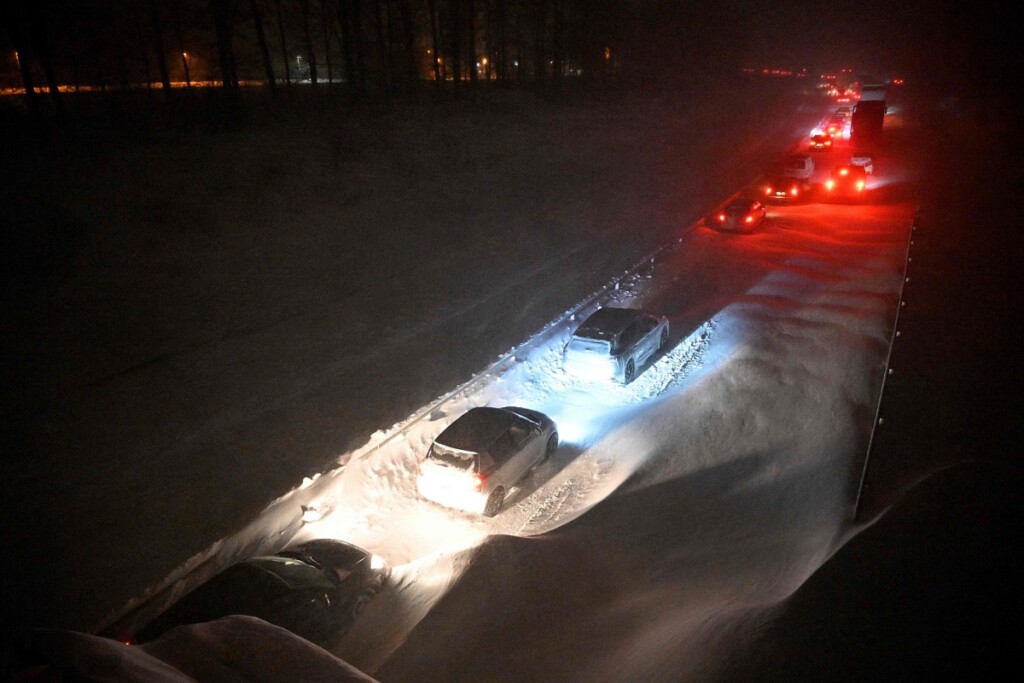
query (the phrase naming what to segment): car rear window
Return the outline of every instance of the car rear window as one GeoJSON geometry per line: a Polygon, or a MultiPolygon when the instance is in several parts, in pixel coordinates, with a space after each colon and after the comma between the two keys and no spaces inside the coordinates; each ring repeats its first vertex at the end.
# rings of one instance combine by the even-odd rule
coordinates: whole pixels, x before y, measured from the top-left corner
{"type": "Polygon", "coordinates": [[[569,342],[567,348],[572,351],[595,353],[607,355],[611,352],[611,345],[610,341],[578,337],[573,336],[569,342]]]}
{"type": "Polygon", "coordinates": [[[427,459],[441,464],[470,472],[474,472],[478,470],[478,454],[472,452],[449,448],[435,442],[428,451],[427,455],[427,459]]]}

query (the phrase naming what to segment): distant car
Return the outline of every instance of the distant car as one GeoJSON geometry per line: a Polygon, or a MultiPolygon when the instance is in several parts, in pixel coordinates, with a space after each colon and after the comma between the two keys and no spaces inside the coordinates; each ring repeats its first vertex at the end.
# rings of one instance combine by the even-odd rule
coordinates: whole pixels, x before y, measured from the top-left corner
{"type": "Polygon", "coordinates": [[[814,151],[819,151],[828,150],[832,148],[833,141],[831,136],[822,132],[821,134],[816,134],[811,137],[810,147],[809,148],[814,151]]]}
{"type": "Polygon", "coordinates": [[[390,578],[391,570],[383,559],[355,545],[332,539],[318,539],[289,548],[275,555],[251,558],[231,566],[189,593],[140,631],[136,638],[136,642],[146,642],[177,626],[211,621],[230,615],[254,616],[286,629],[322,647],[328,647],[332,641],[346,632],[390,578]]]}
{"type": "Polygon", "coordinates": [[[499,512],[510,489],[534,467],[548,457],[558,447],[558,432],[552,419],[541,412],[521,407],[474,407],[453,422],[434,440],[421,464],[417,478],[417,489],[423,497],[442,505],[492,517],[499,512]]]}
{"type": "Polygon", "coordinates": [[[869,153],[861,151],[856,151],[851,155],[850,162],[851,165],[863,167],[867,174],[873,174],[873,158],[869,153]]]}
{"type": "Polygon", "coordinates": [[[809,179],[813,176],[815,165],[813,157],[807,154],[798,154],[789,156],[784,165],[784,173],[786,176],[803,179],[809,179]]]}
{"type": "Polygon", "coordinates": [[[828,196],[836,197],[856,198],[862,196],[866,188],[866,173],[863,167],[846,164],[835,167],[824,184],[824,188],[828,196]]]}
{"type": "Polygon", "coordinates": [[[841,118],[837,119],[834,118],[830,119],[825,128],[825,133],[833,139],[842,137],[846,122],[841,118]]]}
{"type": "Polygon", "coordinates": [[[718,210],[704,220],[709,227],[721,230],[740,232],[751,232],[760,226],[766,215],[767,210],[765,205],[757,199],[736,199],[718,210]]]}
{"type": "Polygon", "coordinates": [[[596,311],[580,324],[563,348],[564,369],[571,374],[592,379],[611,379],[626,384],[632,381],[650,358],[667,345],[669,337],[669,324],[665,317],[637,309],[606,307],[596,311]]]}
{"type": "Polygon", "coordinates": [[[806,180],[783,175],[768,178],[763,185],[764,196],[766,201],[795,203],[805,198],[809,187],[806,180]]]}

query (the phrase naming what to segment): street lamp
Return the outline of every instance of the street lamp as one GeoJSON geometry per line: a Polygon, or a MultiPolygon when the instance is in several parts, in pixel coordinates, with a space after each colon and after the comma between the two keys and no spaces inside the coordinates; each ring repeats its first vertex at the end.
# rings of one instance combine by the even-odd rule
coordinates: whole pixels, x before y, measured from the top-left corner
{"type": "Polygon", "coordinates": [[[191,88],[190,63],[190,56],[186,51],[182,51],[181,55],[182,61],[186,84],[186,87],[191,88]]]}

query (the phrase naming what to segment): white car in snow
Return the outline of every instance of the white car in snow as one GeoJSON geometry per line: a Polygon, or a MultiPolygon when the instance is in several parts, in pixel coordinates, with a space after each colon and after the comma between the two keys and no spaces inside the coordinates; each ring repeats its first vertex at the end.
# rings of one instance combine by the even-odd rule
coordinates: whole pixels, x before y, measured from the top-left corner
{"type": "Polygon", "coordinates": [[[510,489],[535,466],[547,458],[558,447],[558,435],[555,423],[542,412],[520,407],[510,406],[505,408],[485,407],[473,408],[458,418],[435,439],[421,464],[417,480],[417,489],[423,497],[445,506],[494,517],[499,512],[510,489]]]}
{"type": "Polygon", "coordinates": [[[852,153],[850,160],[850,164],[856,166],[862,166],[867,174],[873,174],[873,158],[868,152],[856,151],[852,153]]]}
{"type": "Polygon", "coordinates": [[[642,310],[607,307],[599,309],[588,317],[576,330],[564,347],[562,364],[568,373],[588,379],[613,379],[626,385],[633,380],[645,363],[668,343],[669,333],[668,320],[663,316],[655,315],[642,310]]]}

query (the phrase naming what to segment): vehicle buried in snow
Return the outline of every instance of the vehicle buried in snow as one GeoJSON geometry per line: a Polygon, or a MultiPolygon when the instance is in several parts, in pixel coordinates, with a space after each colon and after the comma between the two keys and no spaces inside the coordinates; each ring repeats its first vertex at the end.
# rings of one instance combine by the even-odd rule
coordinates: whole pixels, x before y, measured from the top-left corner
{"type": "Polygon", "coordinates": [[[546,459],[558,447],[558,432],[553,420],[541,412],[516,406],[472,408],[457,419],[436,437],[420,465],[416,487],[422,497],[445,506],[492,517],[501,510],[508,492],[534,467],[546,459]]]}
{"type": "Polygon", "coordinates": [[[563,351],[563,368],[570,374],[590,380],[614,380],[626,385],[637,376],[647,361],[667,345],[669,337],[669,326],[666,318],[643,310],[611,307],[605,307],[597,310],[581,323],[565,345],[563,351]]]}
{"type": "Polygon", "coordinates": [[[357,546],[335,539],[317,539],[291,547],[272,556],[254,557],[231,566],[196,588],[143,628],[134,638],[134,642],[147,642],[178,626],[207,622],[231,615],[253,616],[283,628],[322,647],[327,647],[346,633],[365,608],[386,584],[392,571],[383,559],[357,546]]]}

